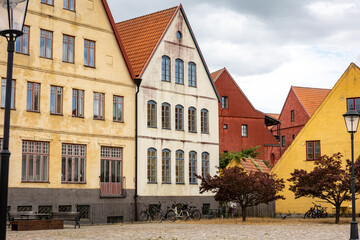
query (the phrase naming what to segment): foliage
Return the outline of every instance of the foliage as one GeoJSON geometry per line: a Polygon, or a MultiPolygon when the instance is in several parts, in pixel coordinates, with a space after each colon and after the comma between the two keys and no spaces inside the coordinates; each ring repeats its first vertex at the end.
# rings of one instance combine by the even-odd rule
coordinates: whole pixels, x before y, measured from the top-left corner
{"type": "Polygon", "coordinates": [[[245,160],[248,158],[256,158],[264,151],[256,151],[260,148],[260,144],[259,146],[247,148],[247,149],[241,148],[243,149],[239,152],[235,152],[231,151],[230,153],[220,153],[219,160],[219,165],[221,169],[223,169],[228,165],[231,160],[235,159],[235,161],[240,162],[240,160],[245,160]]]}
{"type": "Polygon", "coordinates": [[[225,168],[221,170],[222,172],[221,176],[216,175],[212,176],[208,175],[206,179],[200,176],[196,176],[202,180],[200,187],[200,193],[209,192],[215,193],[215,201],[236,202],[240,205],[242,211],[242,217],[244,222],[246,219],[246,208],[257,205],[261,203],[268,203],[277,199],[285,199],[281,196],[276,194],[285,187],[283,179],[276,179],[276,176],[267,173],[257,172],[246,172],[243,168],[237,167],[233,167],[229,168],[225,168]]]}
{"type": "MultiPolygon", "coordinates": [[[[336,207],[336,216],[335,223],[339,223],[340,207],[343,201],[351,200],[351,161],[347,159],[345,168],[341,167],[343,162],[341,153],[336,153],[329,157],[325,155],[314,162],[315,167],[312,171],[308,172],[302,169],[295,169],[288,180],[294,184],[288,189],[295,193],[295,198],[306,197],[319,198],[326,201],[336,207]]],[[[357,180],[356,185],[356,192],[359,192],[360,188],[360,184],[359,180],[360,174],[360,156],[356,161],[354,165],[355,176],[357,180]]]]}

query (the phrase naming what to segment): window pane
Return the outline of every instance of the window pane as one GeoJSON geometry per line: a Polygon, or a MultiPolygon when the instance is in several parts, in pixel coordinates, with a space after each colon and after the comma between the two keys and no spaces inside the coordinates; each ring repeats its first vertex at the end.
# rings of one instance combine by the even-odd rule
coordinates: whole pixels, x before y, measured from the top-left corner
{"type": "Polygon", "coordinates": [[[117,168],[117,182],[120,183],[121,181],[121,161],[118,161],[117,168]]]}
{"type": "Polygon", "coordinates": [[[27,159],[26,155],[23,154],[22,157],[22,181],[26,181],[27,179],[26,180],[27,174],[27,159]]]}
{"type": "Polygon", "coordinates": [[[52,48],[52,40],[48,38],[46,41],[46,58],[51,58],[52,56],[52,52],[51,54],[52,48]]]}
{"type": "Polygon", "coordinates": [[[50,104],[50,111],[51,113],[55,113],[55,87],[51,87],[51,91],[50,104]]]}
{"type": "Polygon", "coordinates": [[[80,182],[85,182],[85,158],[81,158],[81,162],[80,177],[80,182]]]}
{"type": "Polygon", "coordinates": [[[61,181],[64,181],[62,182],[66,181],[66,158],[64,157],[62,157],[62,172],[61,181]]]}
{"type": "Polygon", "coordinates": [[[40,181],[41,179],[41,157],[42,156],[38,155],[36,157],[36,181],[40,181]]]}
{"type": "Polygon", "coordinates": [[[101,174],[100,178],[101,182],[105,182],[105,161],[103,160],[101,160],[101,174]]]}
{"type": "Polygon", "coordinates": [[[29,179],[27,180],[32,181],[34,180],[34,162],[33,162],[34,160],[33,155],[29,155],[29,171],[28,169],[29,173],[29,179]]]}
{"type": "Polygon", "coordinates": [[[78,178],[79,172],[79,160],[78,158],[74,158],[74,181],[76,182],[80,179],[78,178]]]}
{"type": "Polygon", "coordinates": [[[72,181],[72,159],[70,158],[66,159],[68,160],[67,164],[68,166],[67,177],[67,181],[72,181]]]}
{"type": "Polygon", "coordinates": [[[112,183],[116,182],[115,175],[115,169],[116,171],[115,165],[115,161],[111,161],[111,182],[114,182],[112,183]]]}
{"type": "Polygon", "coordinates": [[[106,162],[105,169],[105,182],[110,182],[110,176],[109,178],[110,174],[110,163],[107,159],[107,161],[104,162],[106,162]]]}
{"type": "Polygon", "coordinates": [[[42,171],[43,173],[43,179],[41,180],[46,181],[48,181],[48,156],[43,156],[43,167],[42,165],[43,171],[42,171]]]}

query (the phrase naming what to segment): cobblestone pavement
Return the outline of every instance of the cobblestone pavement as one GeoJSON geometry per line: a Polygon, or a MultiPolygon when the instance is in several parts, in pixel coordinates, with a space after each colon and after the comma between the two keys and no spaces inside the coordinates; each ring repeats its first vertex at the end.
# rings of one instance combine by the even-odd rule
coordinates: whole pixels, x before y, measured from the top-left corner
{"type": "Polygon", "coordinates": [[[349,239],[350,224],[342,224],[338,225],[332,224],[301,224],[296,223],[284,224],[249,224],[222,224],[184,223],[180,222],[178,223],[143,223],[123,224],[103,225],[83,226],[79,229],[74,229],[71,225],[66,225],[64,230],[19,231],[14,231],[8,230],[7,235],[7,240],[45,240],[74,239],[78,240],[82,239],[86,240],[95,239],[120,240],[124,239],[129,240],[135,240],[139,239],[144,240],[185,240],[189,239],[204,240],[227,239],[278,239],[311,240],[315,239],[326,240],[330,240],[349,239]]]}

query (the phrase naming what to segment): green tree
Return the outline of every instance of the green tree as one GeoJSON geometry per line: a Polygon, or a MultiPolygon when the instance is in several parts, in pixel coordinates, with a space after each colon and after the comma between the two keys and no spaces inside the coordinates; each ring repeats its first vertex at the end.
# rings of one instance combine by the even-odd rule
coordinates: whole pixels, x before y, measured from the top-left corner
{"type": "Polygon", "coordinates": [[[242,148],[242,150],[238,152],[234,152],[232,151],[228,153],[222,152],[224,153],[220,153],[219,160],[219,165],[220,169],[224,169],[230,162],[230,161],[234,159],[236,162],[240,162],[241,160],[245,161],[247,158],[254,159],[258,157],[263,151],[258,151],[259,147],[260,149],[260,144],[259,146],[247,148],[247,149],[242,148]]]}

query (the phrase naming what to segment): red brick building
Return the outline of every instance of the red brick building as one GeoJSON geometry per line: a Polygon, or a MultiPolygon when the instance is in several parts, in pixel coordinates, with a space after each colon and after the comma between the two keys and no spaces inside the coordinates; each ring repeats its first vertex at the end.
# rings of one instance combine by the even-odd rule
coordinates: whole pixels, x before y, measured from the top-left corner
{"type": "Polygon", "coordinates": [[[274,154],[276,161],[280,158],[276,156],[281,156],[289,146],[303,127],[311,117],[321,103],[331,90],[329,89],[324,89],[303,87],[299,87],[291,86],[290,90],[279,117],[281,124],[276,126],[272,127],[271,131],[276,137],[280,141],[281,147],[273,150],[272,154],[274,154]]]}
{"type": "Polygon", "coordinates": [[[279,148],[279,144],[268,128],[268,126],[279,124],[278,120],[255,109],[246,96],[229,73],[225,67],[211,74],[213,80],[218,93],[222,100],[219,104],[219,153],[232,151],[236,152],[251,147],[261,145],[260,150],[264,151],[261,156],[259,156],[260,159],[270,161],[273,148],[279,148]]]}

